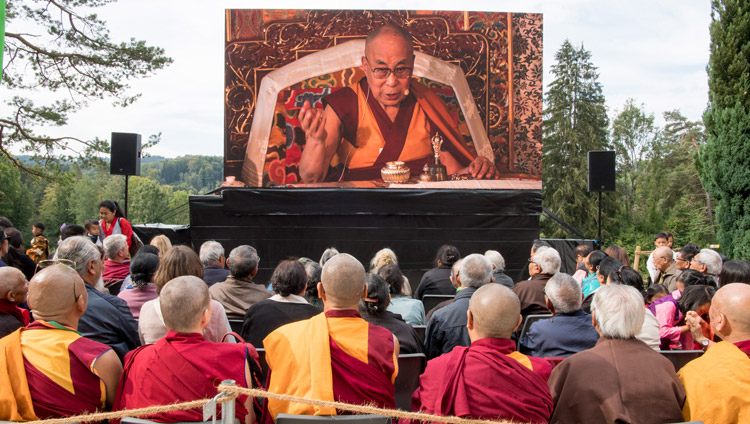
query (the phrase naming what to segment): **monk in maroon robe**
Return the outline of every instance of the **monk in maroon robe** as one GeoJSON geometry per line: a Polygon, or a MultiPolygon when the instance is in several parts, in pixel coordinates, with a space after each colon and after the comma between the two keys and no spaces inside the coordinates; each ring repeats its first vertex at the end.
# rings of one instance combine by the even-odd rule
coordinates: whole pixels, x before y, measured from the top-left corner
{"type": "MultiPolygon", "coordinates": [[[[117,392],[115,409],[131,409],[213,397],[217,394],[217,387],[223,380],[234,380],[237,385],[243,387],[254,387],[254,371],[260,369],[257,365],[258,354],[251,344],[214,343],[205,340],[201,334],[211,319],[211,304],[207,286],[201,279],[191,276],[182,276],[169,281],[160,292],[161,309],[168,334],[153,345],[143,346],[127,354],[123,373],[117,392]]],[[[202,409],[193,409],[161,413],[147,418],[161,422],[202,421],[202,409]]],[[[236,401],[235,409],[236,417],[240,422],[253,423],[257,415],[251,398],[240,396],[236,401]]]]}
{"type": "MultiPolygon", "coordinates": [[[[425,371],[420,378],[420,386],[413,395],[412,410],[433,414],[481,419],[505,419],[527,423],[546,423],[552,412],[553,405],[547,383],[552,367],[542,358],[528,357],[515,351],[515,343],[509,337],[521,322],[519,299],[511,290],[498,284],[488,284],[477,290],[472,297],[469,305],[467,327],[472,344],[468,347],[457,347],[451,352],[429,361],[425,371]]],[[[402,420],[401,424],[408,424],[408,420],[402,420]]]]}
{"type": "Polygon", "coordinates": [[[361,66],[366,78],[325,98],[325,109],[312,109],[309,102],[305,102],[299,114],[300,125],[306,136],[306,142],[299,165],[302,181],[308,183],[344,180],[348,181],[378,179],[383,165],[390,161],[402,161],[418,174],[427,162],[431,163],[433,152],[430,140],[435,133],[440,133],[445,141],[439,158],[449,173],[470,174],[476,178],[493,178],[499,173],[490,160],[467,149],[463,144],[463,138],[439,97],[411,78],[415,59],[411,35],[401,27],[387,25],[374,30],[368,35],[361,66]],[[336,153],[347,172],[329,173],[329,166],[336,153]]]}
{"type": "MultiPolygon", "coordinates": [[[[388,329],[372,325],[362,319],[357,310],[360,301],[366,294],[364,266],[351,256],[343,253],[335,256],[325,264],[317,287],[324,304],[324,312],[309,319],[285,325],[276,330],[264,339],[266,358],[270,371],[269,391],[307,398],[356,404],[373,404],[381,407],[395,408],[394,383],[397,373],[398,341],[388,329]]],[[[269,399],[263,422],[271,424],[278,413],[285,413],[304,415],[336,415],[342,412],[335,409],[269,399]]]]}

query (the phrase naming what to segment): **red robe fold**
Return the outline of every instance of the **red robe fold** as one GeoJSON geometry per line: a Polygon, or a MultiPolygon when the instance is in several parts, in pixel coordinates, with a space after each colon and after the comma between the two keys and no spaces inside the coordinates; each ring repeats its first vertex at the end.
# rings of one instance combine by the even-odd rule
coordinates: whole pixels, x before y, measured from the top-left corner
{"type": "MultiPolygon", "coordinates": [[[[507,355],[513,353],[515,344],[511,340],[488,338],[474,341],[469,347],[457,347],[451,352],[429,361],[425,371],[420,378],[420,386],[414,394],[412,401],[412,410],[448,416],[456,416],[480,419],[505,419],[528,423],[546,423],[553,410],[553,404],[546,380],[550,367],[539,358],[520,357],[516,359],[507,355]],[[522,364],[519,360],[531,366],[533,370],[522,364]]],[[[401,420],[401,424],[407,424],[410,420],[401,420]]]]}
{"type": "MultiPolygon", "coordinates": [[[[223,380],[230,379],[234,380],[238,386],[247,387],[250,383],[245,378],[245,360],[257,361],[258,355],[252,345],[207,342],[201,334],[185,334],[169,331],[166,336],[153,345],[146,345],[126,354],[123,374],[118,387],[114,410],[129,409],[187,401],[213,397],[218,393],[216,388],[223,380]]],[[[161,422],[202,421],[202,408],[195,408],[190,410],[176,411],[143,417],[161,422]]],[[[247,411],[244,405],[246,396],[240,396],[236,402],[236,417],[243,423],[247,411]]]]}

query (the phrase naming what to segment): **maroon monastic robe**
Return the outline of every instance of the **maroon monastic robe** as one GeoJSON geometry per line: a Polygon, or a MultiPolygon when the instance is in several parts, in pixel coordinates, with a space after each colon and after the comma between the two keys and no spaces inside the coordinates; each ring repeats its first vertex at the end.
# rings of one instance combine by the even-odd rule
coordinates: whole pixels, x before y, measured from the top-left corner
{"type": "MultiPolygon", "coordinates": [[[[125,357],[123,374],[118,389],[114,410],[139,408],[214,397],[217,393],[217,387],[224,380],[229,379],[234,380],[239,387],[252,387],[252,382],[245,379],[245,361],[257,361],[258,355],[252,345],[244,344],[214,343],[207,341],[199,334],[186,334],[169,331],[166,336],[152,345],[146,345],[128,353],[125,357]]],[[[196,409],[168,412],[146,418],[162,422],[202,421],[202,409],[196,409]]],[[[244,405],[246,396],[239,396],[236,402],[236,417],[243,423],[247,411],[244,405]]]]}
{"type": "MultiPolygon", "coordinates": [[[[515,343],[508,339],[485,338],[474,342],[468,347],[457,347],[452,351],[429,361],[425,371],[420,378],[420,386],[412,397],[412,410],[434,414],[482,419],[507,419],[525,423],[546,423],[552,412],[553,405],[546,379],[549,375],[550,367],[542,358],[529,358],[533,371],[508,355],[514,353],[515,343]]],[[[401,420],[401,424],[405,424],[410,421],[401,420]]]]}

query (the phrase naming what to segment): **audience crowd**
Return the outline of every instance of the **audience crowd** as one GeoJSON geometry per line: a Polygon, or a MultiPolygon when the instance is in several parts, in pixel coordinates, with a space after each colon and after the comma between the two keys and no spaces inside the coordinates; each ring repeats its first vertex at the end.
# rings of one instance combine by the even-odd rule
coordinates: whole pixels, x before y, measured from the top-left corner
{"type": "MultiPolygon", "coordinates": [[[[129,409],[213,397],[220,382],[232,378],[239,386],[316,399],[396,408],[395,388],[400,354],[424,354],[427,361],[411,400],[412,411],[480,419],[506,419],[526,423],[661,423],[701,420],[705,423],[750,422],[750,263],[731,259],[691,243],[675,250],[670,232],[657,233],[644,279],[621,246],[610,246],[604,251],[578,245],[572,275],[563,273],[564,259],[547,241],[533,241],[528,261],[528,278],[511,278],[501,252],[494,250],[464,256],[449,243],[438,248],[435,264],[414,287],[404,275],[395,252],[385,247],[369,260],[369,273],[359,259],[329,247],[318,261],[293,257],[279,262],[268,281],[258,281],[260,254],[250,245],[234,246],[227,256],[220,242],[207,241],[196,251],[159,235],[143,247],[116,203],[105,201],[100,206],[101,220],[66,226],[55,250],[44,235],[44,223],[35,223],[29,249],[24,251],[20,232],[3,216],[0,223],[0,420],[26,421],[75,415],[97,411],[129,409]],[[676,366],[671,351],[683,351],[696,359],[676,366]],[[434,295],[442,295],[442,303],[430,303],[434,295]]],[[[344,411],[306,404],[241,396],[235,400],[235,418],[244,423],[272,423],[278,414],[335,415],[344,411]]],[[[197,409],[159,413],[146,418],[159,422],[202,421],[202,411],[197,409]]]]}

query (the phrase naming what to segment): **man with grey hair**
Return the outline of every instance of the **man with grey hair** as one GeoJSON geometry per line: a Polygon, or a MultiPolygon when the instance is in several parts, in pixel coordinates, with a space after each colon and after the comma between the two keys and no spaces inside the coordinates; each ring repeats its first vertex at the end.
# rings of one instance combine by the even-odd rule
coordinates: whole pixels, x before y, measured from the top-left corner
{"type": "Polygon", "coordinates": [[[722,261],[720,255],[712,249],[707,249],[703,248],[697,255],[695,255],[690,263],[690,269],[696,270],[713,279],[714,283],[718,286],[718,277],[722,270],[722,261]]]}
{"type": "Polygon", "coordinates": [[[594,347],[600,337],[592,324],[592,316],[581,309],[582,301],[582,294],[580,286],[574,278],[564,273],[556,273],[547,283],[544,291],[547,308],[555,315],[551,318],[534,322],[520,341],[521,352],[540,357],[568,357],[575,353],[594,347]]]}
{"type": "Polygon", "coordinates": [[[544,293],[544,288],[548,280],[555,274],[559,272],[561,264],[561,259],[559,254],[554,248],[542,246],[536,249],[529,261],[528,269],[531,279],[522,281],[516,283],[513,289],[521,302],[521,313],[525,320],[527,315],[535,314],[545,314],[550,313],[546,305],[544,293]]]}
{"type": "MultiPolygon", "coordinates": [[[[395,408],[394,383],[397,373],[398,341],[392,333],[383,327],[373,325],[362,319],[358,311],[360,299],[366,299],[365,269],[357,259],[346,253],[339,253],[325,263],[317,288],[324,305],[324,312],[316,315],[311,318],[282,326],[266,337],[263,342],[270,374],[268,391],[328,401],[338,400],[354,404],[373,404],[380,407],[395,408]]],[[[336,415],[336,410],[332,408],[268,399],[266,405],[270,418],[274,419],[278,413],[305,415],[336,415]]]]}
{"type": "MultiPolygon", "coordinates": [[[[122,282],[130,273],[130,263],[127,238],[124,234],[113,234],[105,239],[103,243],[103,247],[106,257],[104,264],[104,268],[102,276],[106,287],[122,282]]],[[[119,292],[119,284],[114,292],[115,293],[119,292]]]]}
{"type": "Polygon", "coordinates": [[[654,283],[664,285],[670,293],[674,292],[677,288],[677,277],[681,272],[676,267],[676,263],[674,259],[674,252],[669,246],[659,246],[653,252],[653,265],[659,272],[658,276],[654,283]]]}
{"type": "Polygon", "coordinates": [[[230,276],[223,282],[214,284],[209,288],[210,296],[224,306],[228,319],[243,319],[247,310],[254,304],[271,297],[273,293],[267,290],[264,285],[256,283],[251,279],[258,273],[259,257],[256,250],[248,245],[240,245],[231,251],[227,261],[230,272],[230,276]]]}
{"type": "Polygon", "coordinates": [[[559,423],[612,423],[617,422],[640,423],[682,422],[682,407],[685,401],[685,392],[670,361],[634,337],[640,330],[644,319],[642,295],[631,286],[607,284],[598,290],[592,304],[593,323],[600,336],[599,342],[591,349],[573,355],[555,367],[548,383],[555,405],[555,410],[549,422],[559,423]]]}
{"type": "Polygon", "coordinates": [[[457,294],[452,303],[433,313],[427,324],[425,335],[425,353],[428,359],[434,358],[452,350],[455,346],[469,346],[471,342],[467,329],[467,311],[469,307],[469,302],[474,292],[485,284],[493,282],[492,266],[487,258],[480,254],[471,254],[463,259],[459,272],[459,280],[462,288],[457,294]]]}
{"type": "Polygon", "coordinates": [[[491,262],[493,269],[493,276],[496,282],[513,290],[514,284],[513,280],[509,276],[504,273],[505,267],[505,259],[498,251],[494,250],[487,250],[483,255],[491,262]]]}
{"type": "Polygon", "coordinates": [[[214,240],[210,240],[203,243],[200,248],[199,255],[201,261],[204,266],[204,275],[203,280],[209,287],[216,283],[225,281],[229,277],[230,271],[224,267],[226,260],[225,256],[225,251],[222,245],[214,240]]]}
{"type": "Polygon", "coordinates": [[[467,315],[467,327],[471,343],[469,347],[457,347],[450,352],[429,361],[425,371],[420,378],[420,386],[414,393],[412,403],[413,410],[431,414],[479,419],[506,420],[518,422],[547,423],[553,408],[552,400],[546,382],[551,370],[550,364],[544,359],[525,356],[515,351],[515,342],[510,339],[511,335],[521,322],[519,300],[512,290],[498,284],[487,284],[478,289],[470,300],[467,315]]]}
{"type": "Polygon", "coordinates": [[[85,337],[105,344],[113,348],[121,360],[126,353],[140,345],[136,323],[125,300],[99,291],[95,288],[101,284],[102,272],[104,267],[99,250],[89,238],[84,236],[74,236],[66,239],[58,248],[55,254],[55,260],[65,259],[73,262],[75,269],[84,281],[88,297],[88,302],[85,314],[81,318],[78,323],[78,330],[85,337]]]}

